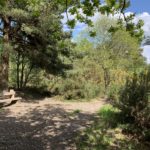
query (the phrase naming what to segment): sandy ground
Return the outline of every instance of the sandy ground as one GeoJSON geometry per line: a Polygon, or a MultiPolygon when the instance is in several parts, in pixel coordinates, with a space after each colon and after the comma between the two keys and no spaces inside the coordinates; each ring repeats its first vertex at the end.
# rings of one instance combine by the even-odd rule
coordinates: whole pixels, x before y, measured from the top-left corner
{"type": "Polygon", "coordinates": [[[78,132],[82,130],[86,127],[90,125],[96,117],[96,112],[106,103],[102,100],[97,100],[89,102],[66,102],[58,101],[54,99],[46,98],[46,99],[35,101],[20,101],[13,105],[7,107],[0,111],[0,150],[76,150],[75,141],[78,132]]]}

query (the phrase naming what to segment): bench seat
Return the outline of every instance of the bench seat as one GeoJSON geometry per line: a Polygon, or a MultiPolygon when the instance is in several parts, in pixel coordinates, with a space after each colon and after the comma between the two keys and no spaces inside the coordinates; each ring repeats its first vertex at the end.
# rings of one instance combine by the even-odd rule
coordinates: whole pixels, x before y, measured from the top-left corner
{"type": "MultiPolygon", "coordinates": [[[[13,90],[8,91],[10,92],[4,91],[0,97],[0,104],[7,104],[11,103],[10,104],[14,102],[18,102],[16,101],[23,99],[20,97],[15,97],[16,92],[13,90]]],[[[5,106],[6,105],[4,105],[4,106],[5,106]]]]}
{"type": "Polygon", "coordinates": [[[6,102],[18,100],[21,100],[21,97],[14,97],[16,98],[4,99],[0,99],[0,102],[3,102],[1,103],[6,102]]]}

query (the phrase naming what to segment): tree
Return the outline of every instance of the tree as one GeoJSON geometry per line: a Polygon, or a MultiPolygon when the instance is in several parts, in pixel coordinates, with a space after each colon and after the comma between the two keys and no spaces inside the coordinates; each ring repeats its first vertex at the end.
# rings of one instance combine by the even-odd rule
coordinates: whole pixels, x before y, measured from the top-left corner
{"type": "MultiPolygon", "coordinates": [[[[68,18],[68,24],[72,29],[75,25],[76,21],[84,22],[90,26],[93,26],[92,22],[89,17],[93,16],[96,11],[102,12],[100,13],[115,14],[117,11],[124,15],[124,11],[129,6],[130,2],[129,0],[118,0],[120,1],[112,0],[106,0],[106,5],[101,5],[99,0],[90,0],[78,1],[80,0],[75,1],[69,0],[63,1],[57,0],[53,1],[39,0],[2,0],[0,3],[1,10],[0,13],[1,25],[2,23],[1,30],[3,42],[3,52],[1,56],[1,61],[2,59],[1,65],[2,81],[1,86],[2,84],[2,89],[7,89],[8,87],[9,58],[9,52],[14,50],[14,45],[22,45],[24,50],[25,47],[31,50],[32,48],[32,53],[27,53],[27,54],[33,62],[46,69],[51,65],[51,70],[54,70],[54,68],[61,69],[63,66],[60,59],[58,59],[58,51],[52,50],[51,45],[53,44],[52,48],[57,47],[57,45],[62,36],[63,38],[61,29],[60,24],[58,25],[58,21],[61,17],[62,12],[66,11],[66,14],[70,13],[70,14],[74,15],[74,19],[70,20],[68,18]],[[50,35],[49,29],[53,33],[55,32],[55,34],[50,35]],[[47,26],[52,23],[53,27],[51,25],[51,29],[47,26]],[[50,51],[46,50],[50,48],[50,51]],[[50,57],[52,59],[47,59],[50,57]],[[39,59],[35,59],[38,57],[39,59]]],[[[126,21],[126,28],[129,24],[127,21],[126,17],[124,16],[124,20],[126,21]]],[[[91,36],[95,35],[94,31],[90,31],[91,36]]]]}
{"type": "Polygon", "coordinates": [[[90,48],[91,54],[90,59],[94,59],[94,61],[98,63],[103,73],[102,77],[103,76],[105,91],[106,92],[112,80],[112,76],[111,74],[112,70],[115,70],[120,69],[126,71],[132,71],[136,70],[141,67],[144,66],[144,62],[145,60],[142,55],[142,49],[139,48],[140,45],[138,37],[133,36],[130,32],[126,30],[126,27],[122,25],[119,30],[116,18],[115,19],[104,17],[100,17],[94,24],[94,26],[89,28],[89,27],[83,31],[81,31],[80,36],[77,38],[81,40],[82,42],[85,37],[92,43],[93,48],[90,48]],[[89,30],[95,30],[97,34],[96,35],[95,37],[91,37],[87,34],[89,30]],[[117,30],[113,32],[109,32],[110,27],[118,28],[117,30]]]}
{"type": "Polygon", "coordinates": [[[75,41],[79,42],[78,41],[82,39],[86,39],[90,42],[94,44],[94,46],[97,46],[102,44],[110,40],[111,38],[111,34],[113,33],[109,32],[110,28],[118,26],[117,25],[117,20],[113,18],[108,17],[105,15],[98,14],[101,16],[93,23],[93,27],[87,27],[82,31],[81,31],[75,40],[75,41]],[[90,31],[95,31],[96,33],[97,34],[93,37],[92,38],[89,34],[90,31]]]}
{"type": "MultiPolygon", "coordinates": [[[[70,38],[70,34],[62,32],[62,27],[60,19],[61,19],[61,14],[63,10],[59,5],[57,7],[56,2],[39,1],[39,0],[32,1],[30,0],[25,1],[19,0],[13,0],[15,1],[8,0],[1,3],[0,19],[2,26],[0,27],[1,33],[2,44],[1,63],[1,69],[2,79],[1,88],[4,90],[8,88],[8,81],[9,63],[9,59],[10,55],[9,55],[12,51],[17,52],[16,56],[21,57],[16,60],[27,58],[30,60],[30,66],[35,67],[40,67],[52,73],[56,73],[63,70],[67,66],[63,64],[61,57],[69,55],[68,50],[66,39],[70,38]]],[[[20,66],[18,61],[18,71],[20,66]]],[[[24,66],[21,70],[23,71],[24,66]]]]}
{"type": "Polygon", "coordinates": [[[99,12],[103,14],[114,14],[120,12],[124,17],[125,20],[126,18],[125,14],[124,16],[124,12],[130,5],[130,0],[118,0],[120,1],[114,0],[105,0],[103,5],[100,4],[102,3],[98,0],[86,0],[80,1],[78,0],[74,2],[71,6],[67,4],[70,4],[71,0],[67,0],[65,1],[66,5],[66,13],[70,13],[71,15],[75,15],[75,17],[71,20],[68,21],[68,25],[73,28],[75,25],[76,21],[84,22],[90,26],[94,25],[93,24],[90,18],[92,16],[96,13],[94,12],[99,12]]]}
{"type": "Polygon", "coordinates": [[[143,56],[142,55],[142,49],[139,48],[138,40],[130,35],[129,33],[123,30],[119,30],[113,34],[110,40],[100,45],[98,45],[97,50],[95,57],[95,59],[102,68],[104,73],[105,88],[105,92],[106,91],[111,81],[111,70],[116,69],[116,70],[119,69],[125,70],[132,71],[139,69],[139,68],[144,66],[145,62],[144,62],[145,60],[143,56]]]}

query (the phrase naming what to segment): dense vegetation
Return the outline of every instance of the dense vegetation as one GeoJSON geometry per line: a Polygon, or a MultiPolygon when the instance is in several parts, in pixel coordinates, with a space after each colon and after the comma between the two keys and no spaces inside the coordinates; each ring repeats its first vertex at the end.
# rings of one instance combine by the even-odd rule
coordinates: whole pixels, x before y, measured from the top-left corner
{"type": "Polygon", "coordinates": [[[127,79],[126,83],[120,90],[118,94],[119,98],[113,101],[113,105],[107,105],[98,112],[99,119],[95,121],[93,125],[85,130],[81,134],[77,139],[77,144],[79,149],[93,149],[97,150],[101,149],[105,150],[110,149],[116,149],[131,150],[129,149],[148,150],[149,148],[150,130],[150,111],[149,88],[150,79],[149,70],[145,70],[139,73],[135,73],[127,79]]]}
{"type": "MultiPolygon", "coordinates": [[[[149,114],[150,110],[149,95],[150,85],[150,74],[149,67],[142,55],[142,50],[140,46],[143,36],[143,20],[133,24],[134,14],[126,16],[124,12],[131,2],[127,0],[106,0],[106,5],[100,5],[99,0],[89,0],[73,2],[69,0],[65,2],[57,0],[53,1],[31,0],[2,0],[0,3],[0,58],[0,86],[1,90],[6,90],[10,87],[23,91],[28,88],[36,89],[40,89],[41,94],[45,92],[60,96],[66,100],[89,100],[98,97],[105,97],[114,105],[105,112],[105,107],[100,114],[100,119],[104,122],[98,121],[96,126],[87,129],[83,143],[78,143],[83,150],[88,148],[93,149],[108,148],[108,146],[125,146],[119,141],[112,141],[112,131],[108,129],[118,128],[120,134],[120,130],[126,134],[120,136],[127,136],[131,134],[139,140],[149,141],[150,137],[150,118],[149,114]],[[83,30],[73,42],[71,38],[71,32],[65,32],[61,21],[63,13],[74,15],[74,19],[68,20],[67,25],[73,29],[78,21],[88,24],[87,28],[83,30]],[[90,18],[97,11],[101,13],[100,17],[93,23],[90,18]],[[119,11],[123,16],[116,20],[108,15],[112,15],[119,11]]],[[[130,149],[134,148],[139,144],[131,145],[130,149]]],[[[129,141],[125,141],[127,144],[129,141]]]]}

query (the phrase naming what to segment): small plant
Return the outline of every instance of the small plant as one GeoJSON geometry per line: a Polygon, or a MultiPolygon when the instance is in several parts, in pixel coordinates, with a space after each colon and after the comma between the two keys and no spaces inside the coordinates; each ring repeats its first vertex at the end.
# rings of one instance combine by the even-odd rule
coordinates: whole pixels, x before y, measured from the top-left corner
{"type": "Polygon", "coordinates": [[[102,121],[109,122],[109,125],[110,123],[112,127],[116,127],[118,122],[119,112],[119,110],[111,105],[109,104],[105,106],[99,111],[98,115],[99,113],[99,116],[104,120],[102,121]]]}
{"type": "Polygon", "coordinates": [[[73,118],[76,117],[81,113],[81,110],[77,109],[73,111],[68,113],[69,117],[72,117],[70,118],[74,117],[73,118]]]}
{"type": "Polygon", "coordinates": [[[75,114],[77,114],[81,112],[81,110],[77,109],[72,112],[75,114]]]}

